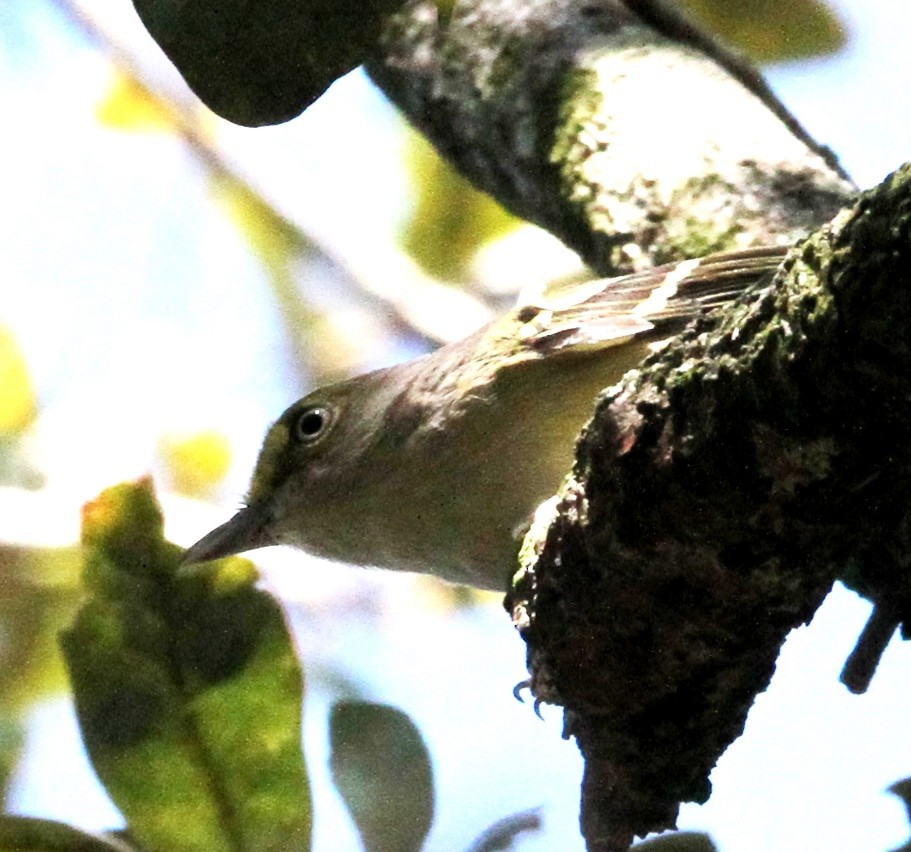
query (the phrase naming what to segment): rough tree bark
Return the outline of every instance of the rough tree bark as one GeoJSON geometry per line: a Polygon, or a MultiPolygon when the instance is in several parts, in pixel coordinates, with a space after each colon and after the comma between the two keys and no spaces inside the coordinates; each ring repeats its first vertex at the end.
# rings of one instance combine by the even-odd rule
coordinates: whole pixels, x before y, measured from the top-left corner
{"type": "Polygon", "coordinates": [[[592,850],[625,850],[635,835],[674,826],[679,801],[705,801],[711,791],[707,776],[723,750],[741,733],[754,697],[768,686],[781,645],[790,629],[808,622],[837,578],[865,594],[879,606],[874,620],[889,638],[900,622],[907,637],[911,613],[911,454],[907,437],[911,414],[911,352],[906,331],[911,321],[911,168],[905,168],[791,253],[776,280],[722,315],[701,323],[604,397],[579,446],[577,463],[548,527],[542,523],[524,548],[525,562],[509,601],[526,643],[535,696],[566,707],[566,733],[576,738],[586,759],[582,809],[583,831],[592,850]]]}
{"type": "Polygon", "coordinates": [[[702,36],[659,0],[459,0],[445,18],[434,0],[410,0],[386,25],[379,54],[368,63],[369,73],[418,128],[473,181],[518,214],[550,230],[578,252],[601,275],[716,251],[760,244],[789,244],[832,217],[854,190],[828,151],[814,142],[749,67],[702,36]]]}
{"type": "MultiPolygon", "coordinates": [[[[873,599],[877,608],[842,678],[856,692],[866,687],[884,645],[910,609],[907,573],[911,458],[904,439],[911,414],[908,274],[911,175],[903,171],[793,251],[776,280],[722,315],[705,320],[603,398],[579,445],[576,466],[546,522],[536,523],[523,548],[523,564],[506,603],[527,644],[535,698],[565,706],[566,735],[575,737],[586,760],[581,823],[590,850],[624,851],[636,836],[674,826],[680,802],[707,799],[710,769],[740,732],[754,697],[768,685],[781,644],[790,629],[809,620],[837,578],[873,599]]],[[[559,236],[601,274],[755,244],[793,244],[833,217],[853,197],[853,187],[827,150],[816,144],[745,65],[688,27],[660,0],[460,0],[445,18],[432,0],[411,0],[386,28],[380,53],[367,66],[379,85],[464,173],[510,208],[559,236]]]]}

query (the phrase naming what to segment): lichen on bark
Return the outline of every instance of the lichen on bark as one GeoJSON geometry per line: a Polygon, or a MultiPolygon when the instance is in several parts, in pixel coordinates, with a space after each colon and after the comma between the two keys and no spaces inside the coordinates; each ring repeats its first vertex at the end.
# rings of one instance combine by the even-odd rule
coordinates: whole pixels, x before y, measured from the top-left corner
{"type": "Polygon", "coordinates": [[[911,416],[911,349],[905,333],[911,318],[911,169],[904,169],[793,251],[775,280],[732,307],[692,328],[605,395],[579,444],[576,467],[562,490],[551,525],[523,547],[525,560],[508,602],[527,644],[532,690],[539,699],[566,707],[566,733],[576,738],[586,760],[581,819],[590,850],[625,850],[635,835],[673,827],[680,801],[704,801],[710,793],[708,775],[723,750],[742,732],[748,710],[772,676],[781,644],[791,629],[810,620],[835,580],[841,580],[886,607],[895,624],[911,622],[911,584],[908,573],[911,490],[911,452],[906,435],[911,416]]]}
{"type": "Polygon", "coordinates": [[[378,52],[367,65],[374,79],[422,132],[468,177],[511,210],[556,234],[601,274],[613,274],[712,251],[766,244],[789,244],[833,216],[854,189],[825,149],[812,140],[756,75],[683,23],[658,0],[587,0],[544,0],[531,4],[513,0],[461,0],[444,22],[432,0],[412,0],[388,20],[378,52]]]}

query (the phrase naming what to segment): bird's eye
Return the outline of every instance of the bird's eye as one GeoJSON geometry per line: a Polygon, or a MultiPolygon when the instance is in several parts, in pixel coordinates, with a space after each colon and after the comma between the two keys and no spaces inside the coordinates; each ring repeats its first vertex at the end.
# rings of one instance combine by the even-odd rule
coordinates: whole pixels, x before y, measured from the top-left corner
{"type": "Polygon", "coordinates": [[[313,443],[323,436],[331,423],[331,413],[328,408],[320,406],[305,409],[298,414],[293,426],[293,436],[302,443],[313,443]]]}

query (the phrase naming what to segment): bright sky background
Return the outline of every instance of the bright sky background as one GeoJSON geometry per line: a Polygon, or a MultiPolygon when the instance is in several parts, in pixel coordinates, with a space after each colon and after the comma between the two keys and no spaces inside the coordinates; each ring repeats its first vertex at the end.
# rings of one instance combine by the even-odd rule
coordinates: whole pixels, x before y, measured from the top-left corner
{"type": "MultiPolygon", "coordinates": [[[[13,328],[25,352],[41,399],[42,416],[32,440],[33,457],[49,479],[47,491],[34,503],[0,489],[0,537],[7,540],[75,541],[80,504],[108,485],[156,468],[154,449],[163,432],[215,427],[230,435],[236,459],[219,507],[166,501],[173,537],[185,544],[228,515],[243,492],[264,428],[299,393],[260,268],[225,217],[213,214],[208,183],[180,141],[165,134],[126,133],[100,127],[94,112],[111,84],[110,67],[45,0],[3,0],[0,10],[0,97],[4,119],[0,165],[0,322],[13,328]]],[[[310,682],[305,725],[305,750],[316,778],[316,852],[343,852],[359,848],[341,806],[325,779],[325,715],[332,700],[351,691],[404,708],[418,722],[435,760],[438,812],[428,850],[464,849],[486,825],[514,811],[543,805],[547,833],[520,846],[527,850],[582,849],[576,826],[580,764],[574,744],[561,741],[559,712],[545,708],[543,723],[511,697],[511,686],[524,677],[524,649],[494,597],[489,605],[453,614],[443,603],[427,605],[426,586],[411,579],[319,565],[296,554],[269,551],[259,561],[285,599],[307,598],[294,618],[310,682]]],[[[902,804],[884,790],[910,773],[911,649],[894,640],[867,696],[850,696],[837,676],[867,616],[868,605],[839,588],[810,625],[789,639],[770,689],[755,704],[744,736],[727,751],[713,775],[714,793],[706,807],[685,806],[679,826],[708,830],[724,852],[811,849],[882,852],[908,840],[902,804]]],[[[285,126],[251,131],[218,123],[218,137],[228,155],[286,213],[352,267],[397,268],[392,238],[408,207],[398,121],[362,75],[343,79],[307,115],[285,126]]],[[[911,77],[904,7],[893,0],[838,0],[854,39],[838,58],[770,70],[771,83],[812,134],[835,150],[862,187],[874,183],[911,156],[911,77]]],[[[84,759],[68,702],[58,699],[35,710],[27,757],[11,800],[14,809],[98,829],[117,820],[84,759]]],[[[168,80],[170,72],[138,25],[127,0],[95,0],[92,11],[168,80]]],[[[379,348],[368,360],[378,363],[396,354],[379,348]]]]}

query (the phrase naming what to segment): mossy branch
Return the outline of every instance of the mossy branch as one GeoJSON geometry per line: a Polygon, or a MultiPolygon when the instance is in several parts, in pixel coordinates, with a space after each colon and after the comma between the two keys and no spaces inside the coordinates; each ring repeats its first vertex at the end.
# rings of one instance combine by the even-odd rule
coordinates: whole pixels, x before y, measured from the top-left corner
{"type": "Polygon", "coordinates": [[[523,549],[527,557],[509,602],[526,643],[535,696],[565,706],[567,734],[575,736],[586,760],[582,807],[583,830],[591,850],[625,851],[634,836],[673,827],[680,801],[706,801],[710,792],[708,774],[725,748],[741,734],[752,700],[769,684],[780,648],[790,630],[809,621],[837,579],[871,599],[880,613],[856,652],[863,689],[884,646],[880,621],[911,631],[911,445],[907,440],[911,411],[911,169],[905,166],[793,251],[772,283],[684,335],[605,395],[578,448],[577,461],[549,528],[523,549]]]}
{"type": "Polygon", "coordinates": [[[711,41],[661,0],[544,0],[531,4],[518,0],[462,0],[444,17],[433,0],[411,0],[388,20],[378,54],[367,65],[373,78],[421,131],[467,176],[511,210],[558,235],[602,275],[757,244],[791,244],[834,215],[854,189],[829,152],[810,138],[752,68],[711,41]]]}

